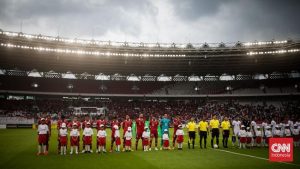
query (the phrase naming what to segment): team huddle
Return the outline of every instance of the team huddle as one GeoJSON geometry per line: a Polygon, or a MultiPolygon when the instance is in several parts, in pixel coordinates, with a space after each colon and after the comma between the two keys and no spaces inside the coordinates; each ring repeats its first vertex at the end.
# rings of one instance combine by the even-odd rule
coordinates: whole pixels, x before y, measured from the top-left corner
{"type": "MultiPolygon", "coordinates": [[[[254,120],[249,124],[245,124],[245,122],[241,122],[238,118],[231,121],[225,116],[221,124],[215,115],[208,122],[204,117],[197,124],[193,117],[185,126],[179,118],[173,118],[172,122],[174,129],[172,147],[170,144],[170,137],[169,130],[171,121],[166,114],[159,120],[152,116],[147,127],[145,124],[146,120],[141,113],[135,121],[136,129],[135,146],[135,150],[138,150],[139,140],[141,140],[143,151],[151,151],[153,140],[154,142],[154,150],[158,150],[158,130],[159,126],[161,130],[161,138],[160,149],[165,150],[174,149],[177,142],[177,149],[182,151],[185,133],[184,128],[188,129],[188,148],[194,148],[195,144],[196,132],[198,132],[200,137],[200,148],[203,148],[203,142],[206,149],[207,137],[211,132],[211,148],[219,148],[219,136],[221,131],[223,138],[222,142],[224,148],[228,148],[228,141],[231,129],[232,127],[232,145],[241,148],[250,148],[256,146],[262,147],[267,146],[271,137],[293,137],[295,146],[299,146],[300,135],[299,134],[300,126],[299,122],[288,121],[286,125],[282,123],[277,124],[273,119],[269,125],[265,122],[258,123],[254,120]]],[[[110,125],[111,131],[111,141],[110,152],[116,151],[117,152],[124,151],[128,152],[133,151],[132,147],[133,133],[133,121],[127,114],[125,120],[121,122],[115,118],[109,123],[102,117],[96,121],[96,134],[92,128],[93,124],[88,115],[83,122],[78,121],[76,117],[70,122],[62,118],[57,121],[58,139],[58,153],[62,155],[66,155],[68,142],[70,143],[70,154],[79,154],[80,143],[82,140],[82,153],[92,153],[93,134],[97,135],[96,144],[96,153],[106,153],[106,141],[108,136],[105,128],[110,125]],[[122,129],[122,136],[120,131],[122,129]],[[121,151],[121,146],[123,147],[121,151]]],[[[40,118],[37,129],[38,135],[38,155],[48,155],[49,139],[51,135],[51,123],[49,118],[40,118]]]]}

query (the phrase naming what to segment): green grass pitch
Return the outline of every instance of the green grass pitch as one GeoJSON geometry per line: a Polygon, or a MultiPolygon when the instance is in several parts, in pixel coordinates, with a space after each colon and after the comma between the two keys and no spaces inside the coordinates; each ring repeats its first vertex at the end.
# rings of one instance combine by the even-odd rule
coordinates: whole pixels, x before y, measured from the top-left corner
{"type": "MultiPolygon", "coordinates": [[[[186,169],[184,168],[193,169],[214,169],[218,168],[243,169],[270,169],[268,168],[278,169],[300,168],[300,147],[294,149],[294,160],[293,164],[268,162],[268,148],[257,148],[242,150],[231,147],[228,149],[223,149],[222,147],[218,150],[209,148],[207,149],[199,149],[199,137],[197,136],[196,141],[197,145],[195,149],[188,149],[186,144],[184,144],[184,150],[180,151],[176,150],[144,152],[140,150],[132,152],[128,152],[99,154],[88,154],[70,155],[62,156],[57,154],[57,134],[55,129],[54,129],[51,137],[49,155],[47,156],[36,156],[37,148],[37,140],[36,131],[31,129],[5,129],[0,131],[0,169],[104,169],[108,168],[123,169],[186,169]],[[231,152],[235,152],[237,154],[229,153],[231,152]],[[221,151],[223,150],[229,151],[230,152],[221,151]]],[[[107,148],[110,148],[110,141],[108,136],[107,143],[107,148]]],[[[96,147],[94,136],[93,143],[93,148],[94,152],[96,147]]],[[[185,142],[187,142],[187,137],[185,137],[185,142]]],[[[107,130],[109,135],[111,133],[107,130]]]]}

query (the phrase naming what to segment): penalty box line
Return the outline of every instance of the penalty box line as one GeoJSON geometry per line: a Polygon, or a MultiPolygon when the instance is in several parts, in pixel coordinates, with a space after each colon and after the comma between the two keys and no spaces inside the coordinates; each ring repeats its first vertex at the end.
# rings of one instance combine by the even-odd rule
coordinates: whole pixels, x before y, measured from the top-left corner
{"type": "MultiPolygon", "coordinates": [[[[262,160],[269,161],[269,160],[270,159],[266,158],[255,156],[250,155],[246,154],[239,153],[225,150],[218,149],[214,149],[214,150],[222,152],[230,153],[233,154],[247,157],[254,158],[262,160]]],[[[284,162],[278,162],[280,163],[290,165],[296,166],[300,166],[300,165],[292,163],[284,162]]]]}

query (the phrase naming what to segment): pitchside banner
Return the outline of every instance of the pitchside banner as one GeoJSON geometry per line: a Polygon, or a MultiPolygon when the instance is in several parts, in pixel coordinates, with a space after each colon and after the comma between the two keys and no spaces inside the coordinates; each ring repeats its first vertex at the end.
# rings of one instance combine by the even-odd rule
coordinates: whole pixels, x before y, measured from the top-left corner
{"type": "Polygon", "coordinates": [[[292,162],[293,160],[293,138],[270,138],[269,143],[269,160],[275,162],[292,162]]]}

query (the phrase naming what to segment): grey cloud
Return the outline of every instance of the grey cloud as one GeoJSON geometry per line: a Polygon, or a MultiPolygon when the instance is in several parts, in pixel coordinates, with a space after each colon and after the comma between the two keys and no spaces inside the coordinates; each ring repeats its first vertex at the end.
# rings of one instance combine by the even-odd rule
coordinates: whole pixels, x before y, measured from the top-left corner
{"type": "Polygon", "coordinates": [[[0,28],[7,30],[19,31],[20,22],[23,21],[23,31],[29,33],[41,33],[51,35],[56,35],[58,31],[61,36],[75,38],[90,38],[94,37],[105,40],[117,40],[122,41],[127,39],[137,41],[156,42],[159,38],[165,42],[185,42],[189,41],[194,42],[222,42],[263,40],[294,38],[300,38],[300,32],[299,11],[300,0],[195,0],[148,0],[146,1],[134,0],[27,0],[0,0],[0,28]]]}

